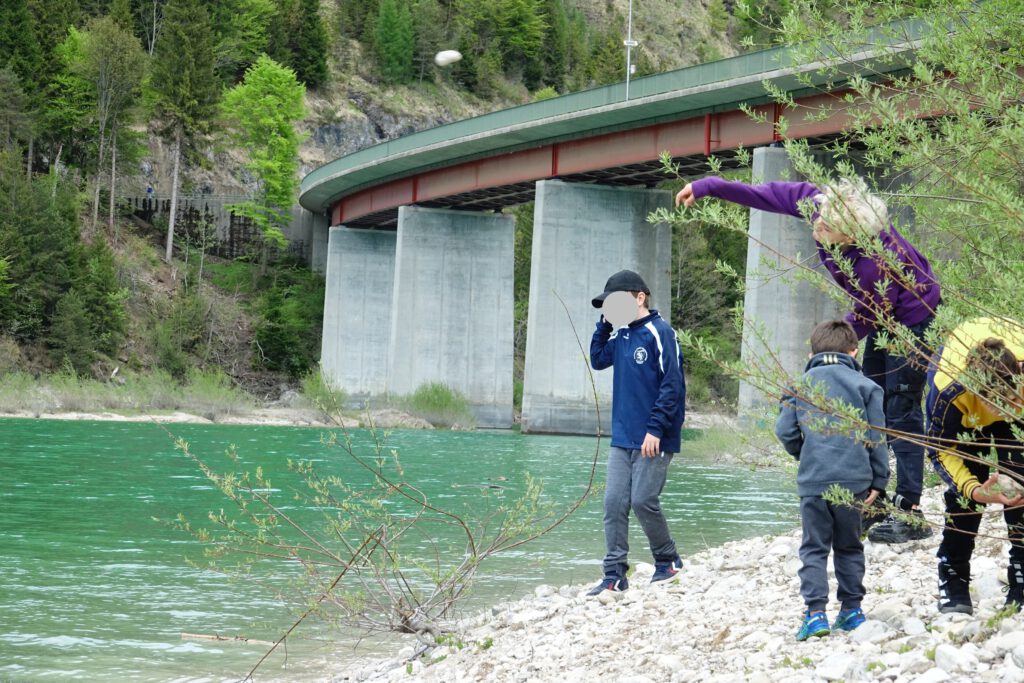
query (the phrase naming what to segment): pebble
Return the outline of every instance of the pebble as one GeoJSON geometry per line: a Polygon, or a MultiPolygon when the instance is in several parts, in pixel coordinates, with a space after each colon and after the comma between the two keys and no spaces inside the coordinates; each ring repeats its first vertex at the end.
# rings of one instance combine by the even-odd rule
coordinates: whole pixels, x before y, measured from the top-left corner
{"type": "MultiPolygon", "coordinates": [[[[972,565],[975,614],[939,614],[936,609],[935,553],[942,534],[892,547],[867,542],[864,609],[869,620],[850,633],[837,632],[801,643],[794,639],[804,609],[796,576],[800,531],[724,544],[685,558],[682,576],[671,584],[651,586],[641,575],[654,569],[639,561],[628,592],[584,596],[593,583],[574,586],[538,586],[522,601],[500,604],[468,621],[457,637],[465,647],[437,649],[407,664],[417,648],[407,647],[394,657],[346,664],[335,682],[482,683],[689,683],[807,683],[811,681],[887,681],[891,683],[1024,683],[1024,616],[995,616],[1003,606],[1004,594],[992,595],[1006,573],[1005,527],[999,515],[984,520],[972,565]]],[[[927,490],[922,506],[934,514],[941,509],[941,489],[927,490]]],[[[830,574],[830,622],[838,610],[835,579],[830,574]]]]}

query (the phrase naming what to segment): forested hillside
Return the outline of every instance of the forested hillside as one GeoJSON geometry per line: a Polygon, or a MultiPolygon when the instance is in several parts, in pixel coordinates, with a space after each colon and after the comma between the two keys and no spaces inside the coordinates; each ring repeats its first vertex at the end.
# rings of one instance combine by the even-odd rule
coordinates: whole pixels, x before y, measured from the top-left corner
{"type": "MultiPolygon", "coordinates": [[[[184,379],[191,369],[221,370],[248,387],[301,376],[316,365],[323,282],[285,256],[282,231],[302,174],[321,163],[388,138],[486,111],[622,80],[628,0],[25,0],[7,0],[0,9],[0,370],[18,369],[107,377],[118,368],[143,372],[159,369],[184,379]],[[259,228],[260,244],[241,260],[229,263],[209,255],[206,242],[176,226],[175,200],[183,192],[245,196],[234,208],[259,228]],[[171,220],[151,224],[126,214],[117,198],[147,192],[171,198],[171,220]],[[440,49],[459,49],[464,59],[445,70],[431,60],[440,49]]],[[[637,76],[732,54],[742,41],[755,45],[767,14],[734,16],[741,8],[726,0],[635,1],[632,28],[641,45],[634,53],[637,76]]]]}

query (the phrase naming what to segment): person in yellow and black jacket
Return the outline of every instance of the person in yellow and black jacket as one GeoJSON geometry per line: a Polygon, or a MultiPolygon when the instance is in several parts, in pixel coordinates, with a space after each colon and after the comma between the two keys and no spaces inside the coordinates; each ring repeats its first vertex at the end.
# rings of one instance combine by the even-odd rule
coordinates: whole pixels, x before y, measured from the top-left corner
{"type": "Polygon", "coordinates": [[[1024,355],[1024,349],[1009,335],[1010,341],[996,336],[984,336],[986,332],[999,332],[1000,325],[988,320],[977,320],[955,330],[929,373],[929,394],[927,400],[929,456],[936,470],[949,487],[944,495],[946,520],[938,553],[939,612],[974,613],[969,591],[971,559],[984,508],[988,504],[1002,504],[1011,546],[1009,553],[1007,605],[1024,606],[1024,497],[1001,490],[997,483],[997,473],[1009,474],[1024,482],[1024,447],[1014,430],[1024,428],[1024,423],[1014,416],[1021,408],[1020,383],[1022,379],[1020,360],[1024,355]],[[999,467],[990,465],[993,452],[999,467]]]}

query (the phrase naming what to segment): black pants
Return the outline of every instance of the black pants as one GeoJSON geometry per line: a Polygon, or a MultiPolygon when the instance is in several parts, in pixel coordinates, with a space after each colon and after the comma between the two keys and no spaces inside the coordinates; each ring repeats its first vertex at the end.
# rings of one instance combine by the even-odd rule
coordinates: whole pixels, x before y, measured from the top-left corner
{"type": "MultiPolygon", "coordinates": [[[[947,520],[937,554],[940,560],[950,565],[965,577],[969,575],[970,562],[985,505],[971,501],[966,509],[961,505],[962,497],[954,491],[948,489],[944,495],[947,520]]],[[[1009,555],[1011,561],[1024,562],[1024,506],[1005,508],[1003,514],[1011,544],[1009,555]]]]}
{"type": "Polygon", "coordinates": [[[884,410],[887,428],[918,436],[917,443],[893,436],[888,437],[889,444],[896,458],[896,495],[904,500],[903,510],[919,504],[923,485],[923,470],[924,448],[920,443],[924,428],[922,402],[928,366],[928,353],[922,337],[934,318],[929,318],[923,322],[907,327],[917,338],[917,347],[905,356],[892,355],[876,345],[877,331],[867,336],[862,364],[864,375],[884,389],[884,410]]]}

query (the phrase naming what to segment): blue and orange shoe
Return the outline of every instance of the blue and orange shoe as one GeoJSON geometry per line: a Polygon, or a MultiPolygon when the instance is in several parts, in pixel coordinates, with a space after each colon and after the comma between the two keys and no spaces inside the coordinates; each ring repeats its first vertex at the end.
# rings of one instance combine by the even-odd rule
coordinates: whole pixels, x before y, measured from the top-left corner
{"type": "Polygon", "coordinates": [[[797,641],[804,641],[812,637],[820,637],[828,635],[830,631],[827,618],[824,612],[820,611],[812,613],[808,611],[805,613],[803,623],[796,635],[797,641]]]}
{"type": "Polygon", "coordinates": [[[667,562],[656,562],[654,572],[651,579],[651,583],[672,580],[680,575],[682,568],[682,559],[677,555],[675,559],[667,562]]]}
{"type": "Polygon", "coordinates": [[[595,596],[600,594],[605,591],[618,592],[622,592],[628,590],[628,583],[627,578],[615,576],[606,576],[601,582],[587,593],[588,596],[595,596]]]}

